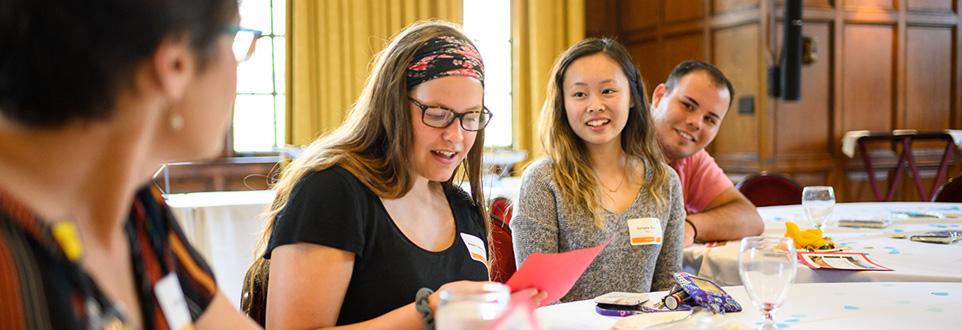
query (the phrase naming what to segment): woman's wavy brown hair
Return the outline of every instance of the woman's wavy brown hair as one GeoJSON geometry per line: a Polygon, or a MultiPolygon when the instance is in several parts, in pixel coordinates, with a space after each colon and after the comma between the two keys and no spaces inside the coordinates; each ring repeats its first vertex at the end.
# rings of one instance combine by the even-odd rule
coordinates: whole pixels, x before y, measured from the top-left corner
{"type": "MultiPolygon", "coordinates": [[[[257,294],[258,281],[263,279],[264,298],[266,295],[266,278],[269,261],[263,257],[274,228],[276,217],[285,206],[295,185],[308,174],[338,165],[346,169],[379,197],[390,199],[402,197],[412,188],[413,176],[409,153],[412,147],[413,134],[411,121],[419,118],[412,118],[408,100],[409,88],[406,84],[406,71],[417,50],[428,41],[440,36],[453,36],[473,45],[456,24],[437,21],[425,21],[412,24],[396,35],[386,47],[373,58],[372,70],[358,99],[345,122],[329,134],[321,136],[307,147],[304,152],[285,168],[273,187],[276,196],[266,215],[266,224],[255,250],[255,260],[248,272],[243,291],[242,308],[250,314],[249,303],[259,304],[257,294]]],[[[490,232],[481,184],[484,129],[477,133],[471,149],[452,177],[441,185],[447,187],[468,180],[471,196],[485,223],[486,230],[490,232]]]]}

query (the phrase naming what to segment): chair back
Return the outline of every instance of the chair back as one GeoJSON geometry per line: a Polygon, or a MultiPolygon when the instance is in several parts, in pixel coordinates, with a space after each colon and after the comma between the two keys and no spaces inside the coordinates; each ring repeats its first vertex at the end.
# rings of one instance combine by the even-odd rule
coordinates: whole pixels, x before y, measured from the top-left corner
{"type": "Polygon", "coordinates": [[[242,287],[242,293],[240,305],[242,311],[262,327],[266,327],[265,323],[266,315],[266,304],[268,283],[270,264],[270,260],[265,259],[263,264],[260,268],[255,263],[246,273],[242,287]]]}
{"type": "Polygon", "coordinates": [[[802,187],[791,178],[778,174],[762,172],[750,175],[737,185],[737,189],[757,207],[783,205],[801,204],[802,194],[802,187]]]}
{"type": "Polygon", "coordinates": [[[491,227],[491,266],[490,270],[491,280],[494,281],[504,283],[511,277],[516,270],[511,231],[509,225],[512,215],[512,206],[509,199],[502,197],[497,197],[492,201],[490,209],[491,227]]]}
{"type": "Polygon", "coordinates": [[[952,178],[942,185],[935,194],[934,193],[931,202],[962,202],[962,176],[957,176],[952,178]]]}

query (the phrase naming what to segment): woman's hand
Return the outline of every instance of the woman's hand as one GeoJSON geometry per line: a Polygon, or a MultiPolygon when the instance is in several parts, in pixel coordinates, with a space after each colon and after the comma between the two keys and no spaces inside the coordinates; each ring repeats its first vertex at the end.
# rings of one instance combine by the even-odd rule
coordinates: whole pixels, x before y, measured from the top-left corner
{"type": "MultiPolygon", "coordinates": [[[[437,313],[437,309],[439,304],[439,293],[444,290],[449,289],[453,289],[469,291],[480,291],[485,284],[490,282],[466,281],[458,281],[456,282],[451,282],[443,285],[434,293],[428,297],[428,302],[432,312],[437,313]]],[[[547,296],[547,292],[532,288],[520,290],[511,294],[511,299],[528,299],[532,307],[538,307],[547,296]]]]}
{"type": "Polygon", "coordinates": [[[444,290],[453,288],[454,289],[470,291],[480,291],[484,284],[489,282],[474,281],[470,281],[464,280],[462,281],[450,282],[443,285],[435,292],[431,294],[428,298],[428,303],[433,313],[437,314],[437,310],[439,303],[439,293],[444,290]]]}
{"type": "Polygon", "coordinates": [[[530,288],[513,292],[511,298],[512,300],[519,299],[529,299],[531,305],[535,308],[539,307],[544,299],[547,298],[548,293],[546,291],[542,291],[535,288],[530,288]]]}

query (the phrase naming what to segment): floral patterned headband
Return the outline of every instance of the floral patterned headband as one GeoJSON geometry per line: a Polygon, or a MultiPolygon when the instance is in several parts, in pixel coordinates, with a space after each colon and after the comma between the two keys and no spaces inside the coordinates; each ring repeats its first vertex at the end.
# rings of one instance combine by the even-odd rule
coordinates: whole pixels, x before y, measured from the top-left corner
{"type": "Polygon", "coordinates": [[[475,78],[484,83],[483,64],[479,53],[475,47],[465,40],[452,36],[442,36],[430,40],[420,47],[414,55],[414,59],[407,69],[406,78],[407,85],[409,89],[421,83],[434,79],[447,76],[466,76],[475,78]]]}

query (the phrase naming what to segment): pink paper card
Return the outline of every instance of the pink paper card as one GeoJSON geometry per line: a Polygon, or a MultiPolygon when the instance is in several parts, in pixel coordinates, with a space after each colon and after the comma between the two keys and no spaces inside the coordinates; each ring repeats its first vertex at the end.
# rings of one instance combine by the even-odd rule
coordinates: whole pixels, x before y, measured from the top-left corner
{"type": "Polygon", "coordinates": [[[870,260],[863,253],[841,252],[825,252],[821,253],[815,252],[799,252],[798,256],[802,263],[812,269],[827,269],[840,270],[863,271],[891,271],[892,269],[882,266],[870,260]]]}
{"type": "Polygon", "coordinates": [[[529,288],[535,288],[541,291],[547,292],[548,296],[542,301],[542,306],[555,302],[566,294],[595,258],[609,243],[605,242],[598,246],[560,253],[532,253],[506,283],[510,287],[512,292],[529,288]]]}

